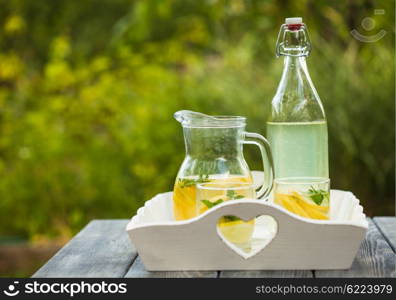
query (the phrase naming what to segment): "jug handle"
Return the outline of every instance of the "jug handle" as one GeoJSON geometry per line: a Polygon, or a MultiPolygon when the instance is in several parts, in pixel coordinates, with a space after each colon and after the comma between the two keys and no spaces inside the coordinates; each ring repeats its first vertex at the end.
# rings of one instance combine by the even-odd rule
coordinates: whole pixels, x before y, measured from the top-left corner
{"type": "Polygon", "coordinates": [[[264,171],[264,179],[263,184],[257,192],[257,198],[267,198],[270,194],[272,190],[273,184],[274,173],[273,164],[273,160],[269,142],[261,135],[256,133],[244,132],[245,138],[242,144],[250,144],[255,145],[259,147],[261,153],[264,171]]]}

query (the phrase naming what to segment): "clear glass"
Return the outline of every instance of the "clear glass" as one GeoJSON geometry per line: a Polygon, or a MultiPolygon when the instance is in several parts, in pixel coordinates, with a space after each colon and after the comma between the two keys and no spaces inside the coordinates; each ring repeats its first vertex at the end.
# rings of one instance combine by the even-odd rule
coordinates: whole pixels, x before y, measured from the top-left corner
{"type": "MultiPolygon", "coordinates": [[[[213,182],[197,184],[197,193],[196,197],[197,201],[197,214],[201,214],[209,209],[226,201],[246,199],[256,199],[256,193],[253,184],[240,182],[213,182]]],[[[252,240],[252,236],[254,229],[255,221],[254,219],[246,222],[235,216],[227,216],[220,218],[218,225],[218,229],[227,240],[246,252],[250,251],[252,240]]]]}
{"type": "Polygon", "coordinates": [[[184,136],[186,152],[186,156],[180,168],[175,181],[173,197],[174,209],[174,216],[176,220],[185,220],[197,216],[196,184],[212,182],[223,183],[231,182],[252,183],[252,176],[243,155],[243,144],[253,144],[259,147],[262,155],[264,172],[264,183],[256,194],[258,198],[267,198],[272,189],[273,172],[272,167],[272,157],[268,142],[265,138],[258,134],[254,133],[249,133],[245,131],[246,122],[244,117],[230,116],[210,116],[200,113],[183,110],[175,113],[175,118],[182,124],[184,136]]]}
{"type": "Polygon", "coordinates": [[[302,217],[314,219],[325,220],[329,220],[330,202],[330,181],[328,178],[308,177],[289,177],[287,178],[276,178],[274,181],[274,202],[277,204],[282,206],[291,212],[302,217]]]}
{"type": "Polygon", "coordinates": [[[267,135],[273,152],[275,178],[294,177],[319,177],[328,178],[329,174],[328,167],[328,138],[326,118],[322,103],[310,77],[306,63],[306,57],[312,51],[308,33],[305,24],[294,24],[282,25],[278,38],[276,50],[277,56],[284,56],[284,68],[282,77],[272,102],[270,118],[267,123],[267,135]]]}

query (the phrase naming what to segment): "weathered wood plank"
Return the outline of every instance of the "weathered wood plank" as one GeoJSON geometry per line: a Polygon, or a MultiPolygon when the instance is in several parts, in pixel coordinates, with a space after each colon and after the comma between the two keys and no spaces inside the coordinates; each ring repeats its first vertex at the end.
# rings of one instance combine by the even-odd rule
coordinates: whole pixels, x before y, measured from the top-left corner
{"type": "Polygon", "coordinates": [[[395,253],[396,251],[396,217],[376,217],[373,219],[375,224],[379,227],[379,229],[392,248],[395,253]]]}
{"type": "Polygon", "coordinates": [[[124,277],[129,278],[203,278],[201,277],[216,278],[218,273],[215,271],[167,271],[169,272],[161,271],[156,271],[154,272],[146,270],[139,256],[138,256],[133,263],[129,270],[124,277]]]}
{"type": "Polygon", "coordinates": [[[128,220],[93,220],[41,268],[32,277],[123,277],[128,270],[130,266],[137,254],[129,239],[125,229],[128,220]]]}
{"type": "Polygon", "coordinates": [[[275,270],[271,271],[271,270],[266,271],[256,270],[251,270],[247,271],[221,271],[219,277],[222,278],[313,278],[313,272],[309,270],[279,270],[281,271],[275,270]]]}
{"type": "MultiPolygon", "coordinates": [[[[386,240],[372,220],[369,220],[369,228],[367,232],[365,240],[362,243],[354,261],[350,269],[346,270],[318,270],[314,272],[315,277],[396,277],[396,256],[386,240]]],[[[326,254],[324,252],[324,259],[326,254]]]]}

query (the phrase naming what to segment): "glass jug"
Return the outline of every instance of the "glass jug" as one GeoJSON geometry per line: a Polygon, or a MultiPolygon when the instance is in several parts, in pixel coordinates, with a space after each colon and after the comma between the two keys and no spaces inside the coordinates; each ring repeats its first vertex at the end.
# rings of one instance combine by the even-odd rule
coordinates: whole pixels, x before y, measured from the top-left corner
{"type": "Polygon", "coordinates": [[[174,113],[174,118],[182,124],[186,151],[186,156],[177,175],[174,187],[173,199],[175,220],[184,220],[192,218],[199,214],[196,198],[196,185],[200,183],[212,182],[221,183],[234,182],[249,183],[253,182],[252,176],[243,155],[243,144],[252,144],[258,146],[261,152],[264,170],[263,184],[257,192],[257,198],[267,198],[272,190],[273,176],[272,156],[268,142],[264,137],[256,133],[245,132],[246,118],[238,116],[211,116],[196,112],[185,110],[174,113]]]}

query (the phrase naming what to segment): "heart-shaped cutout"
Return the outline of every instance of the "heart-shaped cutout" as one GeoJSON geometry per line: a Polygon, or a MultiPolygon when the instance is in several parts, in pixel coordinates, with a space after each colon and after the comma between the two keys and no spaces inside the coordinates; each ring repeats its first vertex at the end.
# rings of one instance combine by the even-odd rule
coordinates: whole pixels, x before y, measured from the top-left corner
{"type": "Polygon", "coordinates": [[[243,258],[247,259],[252,257],[264,249],[273,240],[277,233],[278,225],[276,221],[273,217],[266,215],[259,216],[250,220],[243,220],[235,216],[228,216],[230,215],[221,217],[217,224],[217,232],[222,241],[230,248],[243,258]]]}

